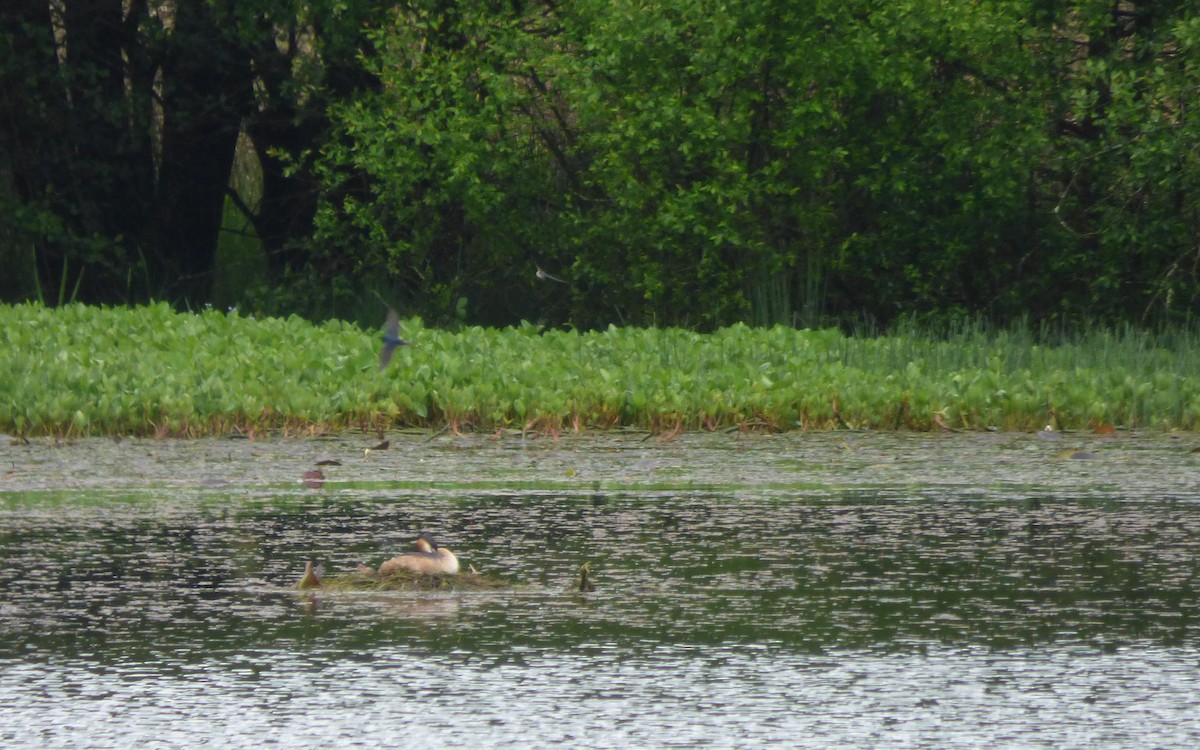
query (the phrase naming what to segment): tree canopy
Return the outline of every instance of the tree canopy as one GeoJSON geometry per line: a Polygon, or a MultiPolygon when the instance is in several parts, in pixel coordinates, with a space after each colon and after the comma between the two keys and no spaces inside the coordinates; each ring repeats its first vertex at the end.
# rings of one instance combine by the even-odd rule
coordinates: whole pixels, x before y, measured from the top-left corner
{"type": "Polygon", "coordinates": [[[239,211],[265,258],[265,271],[239,304],[279,312],[354,314],[369,290],[429,319],[501,324],[523,319],[587,327],[624,323],[711,327],[737,321],[814,325],[860,319],[883,322],[905,314],[1134,322],[1190,321],[1200,287],[1200,127],[1190,105],[1200,87],[1200,22],[1191,3],[1081,0],[725,2],[718,0],[577,0],[344,2],[256,0],[13,0],[0,9],[0,74],[7,114],[0,126],[0,257],[13,272],[0,289],[9,300],[41,293],[104,303],[164,299],[193,307],[212,300],[218,243],[239,211]],[[560,285],[534,276],[538,267],[566,280],[560,285]]]}

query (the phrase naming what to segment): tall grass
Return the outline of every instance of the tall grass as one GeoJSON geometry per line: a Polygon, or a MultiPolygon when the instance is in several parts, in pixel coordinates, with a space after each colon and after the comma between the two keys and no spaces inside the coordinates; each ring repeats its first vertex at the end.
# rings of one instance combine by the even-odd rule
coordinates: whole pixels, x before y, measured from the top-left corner
{"type": "Polygon", "coordinates": [[[611,328],[596,332],[542,331],[531,325],[502,329],[468,328],[454,333],[424,328],[418,319],[406,321],[402,332],[414,345],[398,351],[389,369],[377,370],[378,333],[336,320],[317,326],[296,317],[255,319],[215,310],[180,315],[164,304],[131,308],[0,306],[0,429],[28,434],[140,434],[193,435],[255,430],[303,431],[398,426],[558,430],[631,426],[650,430],[707,429],[936,428],[1034,430],[1054,420],[1061,429],[1083,429],[1104,423],[1131,428],[1196,430],[1200,421],[1200,344],[1194,331],[1097,330],[1047,342],[1046,333],[1027,326],[995,331],[971,322],[930,335],[914,326],[885,335],[848,337],[837,331],[732,326],[707,335],[674,329],[611,328]]]}

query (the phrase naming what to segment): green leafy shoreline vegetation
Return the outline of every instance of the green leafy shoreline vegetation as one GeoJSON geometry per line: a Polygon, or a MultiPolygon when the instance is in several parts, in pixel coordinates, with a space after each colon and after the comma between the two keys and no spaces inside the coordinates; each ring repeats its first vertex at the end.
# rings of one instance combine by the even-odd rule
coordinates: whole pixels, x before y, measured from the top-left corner
{"type": "Polygon", "coordinates": [[[22,305],[0,307],[0,429],[18,434],[199,436],[211,434],[280,432],[291,435],[343,429],[417,428],[492,431],[511,429],[544,432],[630,427],[652,431],[747,429],[770,430],[858,428],[1036,430],[1053,421],[1058,429],[1088,429],[1105,423],[1127,428],[1195,430],[1200,422],[1200,348],[1194,332],[1094,331],[1047,345],[1025,327],[992,332],[972,323],[936,335],[908,329],[881,336],[847,336],[838,331],[732,326],[705,335],[678,329],[611,328],[589,332],[542,330],[532,325],[499,329],[471,327],[455,332],[424,328],[417,318],[403,322],[402,333],[414,346],[399,349],[388,369],[378,370],[379,332],[336,320],[317,326],[297,317],[255,319],[211,309],[195,314],[179,314],[165,304],[131,308],[22,305]]]}

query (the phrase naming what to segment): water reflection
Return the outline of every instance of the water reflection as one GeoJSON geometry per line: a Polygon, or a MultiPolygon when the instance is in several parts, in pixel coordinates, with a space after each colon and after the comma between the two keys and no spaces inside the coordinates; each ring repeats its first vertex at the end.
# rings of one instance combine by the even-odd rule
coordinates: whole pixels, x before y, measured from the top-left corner
{"type": "MultiPolygon", "coordinates": [[[[473,640],[479,648],[550,638],[566,644],[597,631],[673,642],[776,641],[811,648],[903,643],[911,639],[962,640],[1000,647],[1069,638],[1105,645],[1148,636],[1164,643],[1183,643],[1195,635],[1197,604],[1194,587],[1200,564],[1200,509],[1132,503],[913,503],[812,504],[798,498],[654,494],[650,496],[614,495],[604,505],[571,496],[464,497],[434,501],[411,499],[450,530],[464,560],[525,584],[514,593],[457,595],[448,603],[380,595],[393,609],[470,610],[471,623],[453,637],[473,640]],[[590,560],[600,590],[584,599],[570,591],[579,562],[590,560]],[[528,529],[554,529],[543,538],[528,529]]],[[[136,517],[10,518],[0,543],[6,561],[3,653],[20,653],[31,644],[55,649],[89,641],[136,645],[151,631],[159,641],[213,641],[291,626],[297,598],[290,589],[308,556],[325,561],[330,571],[351,569],[361,558],[375,563],[411,541],[398,518],[412,517],[401,500],[359,498],[339,510],[328,502],[283,509],[266,506],[228,513],[199,512],[154,520],[136,517]]],[[[381,610],[371,596],[317,592],[311,610],[331,619],[355,619],[381,610]]]]}
{"type": "MultiPolygon", "coordinates": [[[[636,441],[587,452],[580,445],[516,451],[511,444],[405,445],[383,465],[409,472],[394,482],[329,480],[321,490],[239,480],[250,470],[230,457],[229,486],[88,490],[76,501],[33,486],[1,495],[0,706],[20,721],[0,733],[4,747],[91,744],[195,746],[197,737],[243,747],[266,731],[290,745],[336,745],[355,738],[405,746],[441,735],[466,745],[565,744],[570,746],[752,744],[973,747],[999,744],[1189,746],[1195,742],[1200,503],[1187,495],[1196,461],[1172,443],[1130,444],[1087,469],[1034,470],[1015,476],[1005,456],[1044,448],[1032,439],[931,443],[923,451],[901,440],[854,446],[783,443],[649,447],[636,441]],[[432,531],[475,567],[522,582],[513,590],[447,594],[296,592],[292,586],[310,557],[335,573],[406,550],[418,531],[432,531]],[[590,478],[540,485],[548,467],[573,466],[590,478]],[[588,560],[598,591],[583,596],[573,589],[579,564],[588,560]],[[1152,743],[1136,730],[1152,713],[1166,729],[1152,743]],[[463,459],[454,481],[447,479],[449,455],[463,459]],[[1146,703],[1132,713],[1119,708],[1140,696],[1146,703]]],[[[208,464],[175,445],[168,475],[200,478],[208,464]]],[[[286,441],[241,458],[249,462],[303,451],[286,441]]]]}
{"type": "Polygon", "coordinates": [[[260,746],[265,739],[285,747],[468,745],[475,747],[562,746],[577,748],[702,746],[735,747],[1194,747],[1200,736],[1195,710],[1200,672],[1176,651],[1152,649],[1106,655],[1087,649],[995,653],[981,649],[935,647],[924,655],[851,652],[815,656],[768,644],[712,647],[595,644],[571,650],[513,648],[503,655],[454,650],[433,654],[401,645],[380,646],[368,655],[314,647],[245,651],[232,657],[156,663],[76,661],[26,662],[0,671],[0,688],[20,713],[39,717],[36,722],[10,722],[0,733],[6,747],[83,745],[173,748],[260,746]]]}

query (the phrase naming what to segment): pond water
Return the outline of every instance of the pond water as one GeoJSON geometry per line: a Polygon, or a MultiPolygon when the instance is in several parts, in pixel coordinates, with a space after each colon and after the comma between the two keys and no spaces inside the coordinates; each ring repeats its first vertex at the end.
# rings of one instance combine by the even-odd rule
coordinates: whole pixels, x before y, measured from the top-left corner
{"type": "Polygon", "coordinates": [[[392,434],[390,449],[363,453],[375,436],[258,440],[32,442],[0,448],[0,698],[2,747],[409,747],[436,741],[448,747],[1114,747],[1200,747],[1200,435],[1089,435],[796,433],[776,436],[687,435],[668,441],[631,434],[542,438],[392,434]],[[314,559],[332,574],[406,550],[420,531],[432,532],[465,562],[518,584],[503,590],[433,593],[296,591],[305,560],[314,559]],[[300,481],[320,460],[331,460],[320,488],[300,481]],[[597,590],[580,594],[576,572],[586,561],[597,590]]]}

